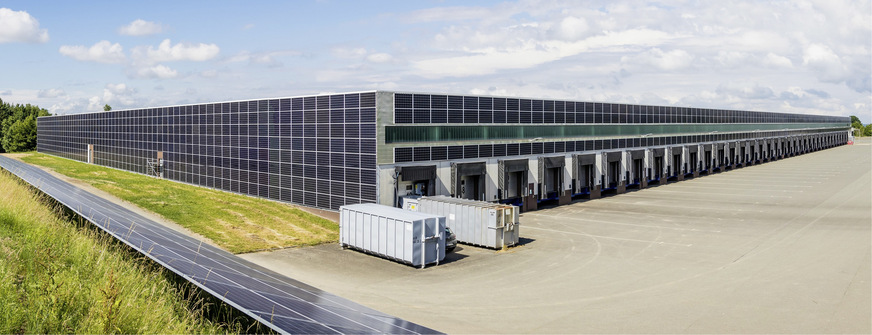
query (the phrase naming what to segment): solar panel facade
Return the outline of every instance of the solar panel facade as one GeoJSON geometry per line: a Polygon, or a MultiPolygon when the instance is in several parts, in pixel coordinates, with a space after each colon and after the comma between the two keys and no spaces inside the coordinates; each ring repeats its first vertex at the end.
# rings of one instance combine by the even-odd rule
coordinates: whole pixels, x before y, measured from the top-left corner
{"type": "Polygon", "coordinates": [[[737,141],[807,135],[843,136],[842,131],[848,127],[849,118],[845,117],[668,106],[656,106],[540,99],[426,94],[418,93],[394,93],[393,123],[385,127],[385,143],[393,145],[393,163],[400,163],[500,157],[649,147],[723,141],[737,141]]]}
{"type": "Polygon", "coordinates": [[[240,101],[138,109],[44,117],[38,120],[38,151],[86,162],[88,145],[94,145],[94,164],[147,174],[148,159],[156,159],[162,151],[165,178],[196,185],[326,209],[338,209],[341,205],[376,201],[376,125],[375,92],[240,101]]]}
{"type": "Polygon", "coordinates": [[[38,119],[38,151],[87,162],[89,144],[93,149],[93,163],[141,173],[149,173],[148,163],[162,153],[164,178],[192,184],[313,207],[336,210],[346,204],[378,202],[386,188],[380,186],[379,167],[390,169],[392,164],[447,161],[639,148],[807,136],[842,138],[850,120],[844,117],[667,106],[655,106],[541,99],[429,94],[378,91],[185,105],[44,117],[38,119]]]}

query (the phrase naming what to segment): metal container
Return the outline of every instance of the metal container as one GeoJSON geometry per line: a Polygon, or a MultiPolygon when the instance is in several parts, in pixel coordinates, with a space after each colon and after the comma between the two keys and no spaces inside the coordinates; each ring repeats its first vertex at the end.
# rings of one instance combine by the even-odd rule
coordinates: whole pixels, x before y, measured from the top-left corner
{"type": "Polygon", "coordinates": [[[397,208],[375,204],[354,204],[340,207],[340,244],[343,248],[349,247],[421,268],[428,264],[435,263],[437,264],[445,258],[445,235],[446,217],[404,210],[397,208]]]}
{"type": "Polygon", "coordinates": [[[497,249],[515,245],[519,243],[519,211],[517,206],[441,196],[431,196],[418,199],[417,208],[418,212],[433,214],[447,217],[447,225],[456,235],[458,241],[463,243],[497,249]]]}
{"type": "Polygon", "coordinates": [[[399,207],[403,209],[413,211],[417,211],[417,207],[418,201],[421,197],[422,196],[414,195],[408,195],[406,196],[401,196],[399,199],[400,205],[399,207]]]}

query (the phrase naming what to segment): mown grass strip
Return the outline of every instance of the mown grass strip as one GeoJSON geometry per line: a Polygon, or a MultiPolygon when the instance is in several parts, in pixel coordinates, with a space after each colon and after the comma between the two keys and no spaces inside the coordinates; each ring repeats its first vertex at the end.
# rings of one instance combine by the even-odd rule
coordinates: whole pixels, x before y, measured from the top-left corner
{"type": "Polygon", "coordinates": [[[253,321],[239,316],[238,312],[205,293],[85,222],[70,222],[63,209],[4,170],[0,169],[0,333],[236,333],[262,330],[249,328],[253,321]]]}
{"type": "Polygon", "coordinates": [[[38,153],[33,153],[20,157],[24,162],[49,168],[61,174],[78,179],[131,203],[160,215],[212,240],[219,246],[233,253],[241,253],[334,242],[338,240],[338,224],[334,222],[282,203],[184,184],[38,153]]]}

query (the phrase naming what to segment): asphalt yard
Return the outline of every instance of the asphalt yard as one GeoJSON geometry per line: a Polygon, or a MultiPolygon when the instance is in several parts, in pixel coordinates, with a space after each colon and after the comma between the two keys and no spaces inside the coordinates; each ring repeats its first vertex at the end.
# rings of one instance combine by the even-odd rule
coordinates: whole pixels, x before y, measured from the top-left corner
{"type": "Polygon", "coordinates": [[[387,313],[448,333],[872,333],[872,189],[872,147],[867,140],[855,144],[596,200],[582,202],[521,214],[522,245],[503,252],[461,245],[443,264],[421,270],[351,250],[342,250],[335,244],[242,255],[247,259],[304,282],[387,313]]]}

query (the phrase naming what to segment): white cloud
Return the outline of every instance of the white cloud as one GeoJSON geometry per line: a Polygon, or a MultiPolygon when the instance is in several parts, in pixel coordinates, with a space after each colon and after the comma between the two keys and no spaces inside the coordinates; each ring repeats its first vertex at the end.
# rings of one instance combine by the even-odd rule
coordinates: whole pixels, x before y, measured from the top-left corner
{"type": "Polygon", "coordinates": [[[39,22],[27,12],[23,11],[14,11],[8,8],[0,8],[0,43],[20,42],[29,43],[45,43],[50,39],[46,29],[40,29],[39,22]]]}
{"type": "Polygon", "coordinates": [[[249,30],[255,27],[256,26],[252,23],[251,23],[244,25],[242,28],[242,30],[249,30]]]}
{"type": "Polygon", "coordinates": [[[242,62],[247,62],[251,65],[260,65],[268,67],[280,67],[285,65],[279,60],[284,57],[295,56],[299,56],[301,53],[297,51],[289,50],[278,50],[280,51],[262,52],[254,53],[246,51],[243,51],[226,59],[225,62],[231,63],[242,62]]]}
{"type": "Polygon", "coordinates": [[[119,44],[103,40],[90,47],[76,45],[78,46],[60,46],[59,51],[62,55],[81,61],[92,61],[104,63],[122,63],[126,58],[123,52],[123,47],[119,44]]]}
{"type": "Polygon", "coordinates": [[[135,73],[135,77],[141,78],[156,79],[167,79],[174,78],[178,76],[178,72],[175,70],[164,65],[157,64],[153,66],[145,67],[137,69],[135,73]]]}
{"type": "Polygon", "coordinates": [[[351,59],[364,57],[368,52],[366,48],[342,47],[336,47],[331,49],[331,54],[335,57],[345,59],[351,59]]]}
{"type": "MultiPolygon", "coordinates": [[[[492,47],[467,51],[465,55],[426,59],[414,62],[415,72],[427,78],[456,77],[463,77],[496,73],[501,70],[520,69],[525,69],[579,54],[596,51],[600,52],[622,50],[629,48],[636,48],[659,44],[675,37],[663,32],[643,28],[627,30],[618,32],[606,32],[601,35],[593,36],[578,42],[567,42],[551,40],[541,41],[532,39],[525,41],[518,47],[504,48],[496,48],[492,47]]],[[[662,66],[674,66],[672,58],[684,55],[680,53],[662,61],[662,66]]]]}
{"type": "Polygon", "coordinates": [[[173,45],[169,39],[164,39],[157,48],[151,46],[134,48],[132,55],[138,60],[148,64],[173,61],[204,61],[212,59],[218,55],[220,48],[215,44],[209,44],[201,43],[195,44],[183,42],[173,45]]]}
{"type": "Polygon", "coordinates": [[[118,29],[118,33],[122,35],[137,36],[141,36],[152,35],[157,34],[163,32],[166,28],[162,24],[154,22],[138,19],[133,21],[127,25],[123,26],[118,29]]]}
{"type": "Polygon", "coordinates": [[[557,33],[563,40],[577,40],[585,36],[589,30],[589,26],[587,22],[584,18],[570,16],[563,19],[558,26],[557,33]]]}
{"type": "Polygon", "coordinates": [[[642,70],[651,69],[665,71],[673,71],[687,68],[691,66],[695,57],[684,50],[677,49],[665,52],[660,49],[655,47],[648,50],[640,54],[632,56],[625,56],[621,58],[621,62],[629,64],[633,67],[642,70]]]}
{"type": "Polygon", "coordinates": [[[39,90],[37,94],[38,99],[39,98],[54,98],[61,97],[66,95],[65,91],[61,89],[56,89],[52,88],[54,89],[49,89],[39,90]]]}
{"type": "Polygon", "coordinates": [[[367,60],[374,63],[383,63],[391,61],[393,58],[390,54],[384,53],[375,53],[368,56],[367,55],[367,60]]]}
{"type": "Polygon", "coordinates": [[[763,60],[763,64],[778,67],[789,68],[793,68],[793,63],[789,58],[769,52],[763,60]]]}
{"type": "Polygon", "coordinates": [[[845,79],[847,71],[839,56],[834,53],[828,46],[820,44],[811,44],[804,50],[803,59],[803,65],[807,66],[818,74],[823,81],[834,82],[839,82],[845,79]]]}
{"type": "Polygon", "coordinates": [[[730,82],[728,83],[724,83],[718,86],[716,90],[717,94],[725,95],[729,97],[737,97],[743,99],[766,99],[774,97],[774,91],[769,87],[765,87],[755,83],[754,84],[741,82],[730,82]]]}
{"type": "Polygon", "coordinates": [[[88,99],[87,110],[102,110],[104,104],[108,104],[116,109],[121,106],[128,106],[134,104],[135,100],[133,97],[137,92],[136,90],[128,86],[124,83],[114,84],[110,83],[105,86],[101,95],[97,96],[93,96],[88,99]]]}
{"type": "Polygon", "coordinates": [[[0,91],[0,96],[10,96],[14,93],[10,90],[2,90],[4,91],[0,91]]]}

